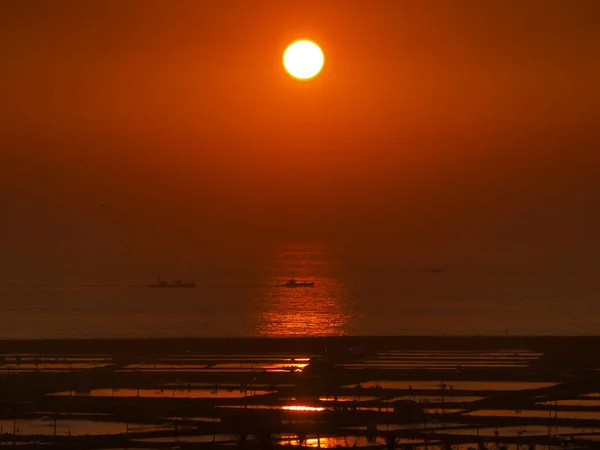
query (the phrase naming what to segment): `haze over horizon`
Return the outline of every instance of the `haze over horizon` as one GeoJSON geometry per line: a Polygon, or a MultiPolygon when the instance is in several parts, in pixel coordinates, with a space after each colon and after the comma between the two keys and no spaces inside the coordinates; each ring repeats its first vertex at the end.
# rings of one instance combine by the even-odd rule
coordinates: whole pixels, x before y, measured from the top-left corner
{"type": "Polygon", "coordinates": [[[600,268],[600,84],[600,3],[593,1],[424,2],[303,1],[207,2],[21,0],[0,3],[0,51],[4,62],[0,77],[0,185],[2,212],[0,223],[0,283],[107,282],[153,278],[157,271],[188,274],[236,270],[265,263],[270,253],[285,246],[323,244],[343,263],[376,271],[435,265],[462,270],[530,270],[596,273],[600,268]],[[312,81],[299,83],[284,72],[280,61],[285,46],[300,36],[316,40],[324,51],[326,62],[322,73],[312,81]]]}

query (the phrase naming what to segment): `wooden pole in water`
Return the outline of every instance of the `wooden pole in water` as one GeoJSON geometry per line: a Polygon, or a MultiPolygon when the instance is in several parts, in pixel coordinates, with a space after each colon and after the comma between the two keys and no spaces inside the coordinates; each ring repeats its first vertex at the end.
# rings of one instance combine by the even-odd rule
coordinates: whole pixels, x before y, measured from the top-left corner
{"type": "Polygon", "coordinates": [[[442,414],[442,423],[444,419],[445,410],[444,405],[444,398],[446,385],[444,381],[442,379],[441,386],[441,394],[442,406],[441,410],[442,414]]]}
{"type": "Polygon", "coordinates": [[[547,449],[550,450],[551,446],[551,425],[552,411],[550,408],[549,412],[548,431],[548,438],[547,449]]]}

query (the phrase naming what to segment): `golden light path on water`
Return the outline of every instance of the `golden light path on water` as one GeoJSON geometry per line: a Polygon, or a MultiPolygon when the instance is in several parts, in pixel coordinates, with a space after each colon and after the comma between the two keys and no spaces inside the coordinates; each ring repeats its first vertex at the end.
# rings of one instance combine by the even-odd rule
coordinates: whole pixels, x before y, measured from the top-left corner
{"type": "Polygon", "coordinates": [[[307,412],[315,412],[324,411],[325,409],[326,408],[322,407],[304,406],[298,405],[291,405],[287,406],[282,406],[283,410],[307,412]]]}
{"type": "Polygon", "coordinates": [[[323,248],[314,244],[303,244],[279,249],[271,259],[272,266],[267,283],[270,288],[257,299],[254,314],[254,335],[267,337],[280,336],[304,336],[341,335],[346,333],[352,315],[345,300],[343,283],[336,277],[331,255],[323,248]],[[297,287],[293,288],[281,286],[292,277],[301,282],[305,281],[314,282],[314,287],[297,287]]]}

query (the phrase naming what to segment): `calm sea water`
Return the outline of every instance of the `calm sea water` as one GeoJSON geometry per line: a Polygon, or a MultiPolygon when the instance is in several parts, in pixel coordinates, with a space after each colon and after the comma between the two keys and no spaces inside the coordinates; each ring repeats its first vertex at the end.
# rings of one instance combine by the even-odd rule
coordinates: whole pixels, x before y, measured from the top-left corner
{"type": "Polygon", "coordinates": [[[153,289],[142,285],[110,286],[0,286],[0,339],[50,338],[135,337],[211,337],[268,336],[428,334],[432,335],[577,334],[597,334],[600,329],[600,281],[593,277],[575,273],[568,274],[517,272],[479,272],[448,268],[442,272],[433,272],[427,268],[383,270],[379,268],[352,267],[335,261],[331,254],[314,247],[284,248],[263,268],[249,267],[247,272],[223,273],[199,281],[197,289],[153,289]],[[315,287],[291,289],[279,286],[291,276],[315,282],[315,287]]]}

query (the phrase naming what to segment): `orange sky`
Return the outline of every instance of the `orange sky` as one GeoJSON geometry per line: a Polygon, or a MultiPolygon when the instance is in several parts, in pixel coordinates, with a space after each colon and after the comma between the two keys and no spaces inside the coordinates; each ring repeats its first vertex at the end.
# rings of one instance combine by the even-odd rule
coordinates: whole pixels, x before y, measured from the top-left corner
{"type": "Polygon", "coordinates": [[[384,257],[401,254],[407,260],[464,258],[470,262],[515,259],[597,261],[600,193],[598,148],[600,117],[600,4],[595,1],[362,1],[225,1],[221,2],[124,0],[53,1],[7,0],[0,4],[0,93],[1,181],[3,212],[0,241],[7,250],[0,258],[2,271],[29,275],[31,258],[38,260],[33,278],[47,272],[65,274],[86,265],[109,272],[108,261],[121,260],[125,268],[151,258],[167,261],[203,261],[202,253],[227,255],[275,239],[340,239],[384,257]],[[287,76],[280,63],[287,43],[306,36],[322,46],[326,60],[322,74],[303,84],[287,76]],[[161,229],[160,237],[147,231],[153,226],[161,229]]]}

